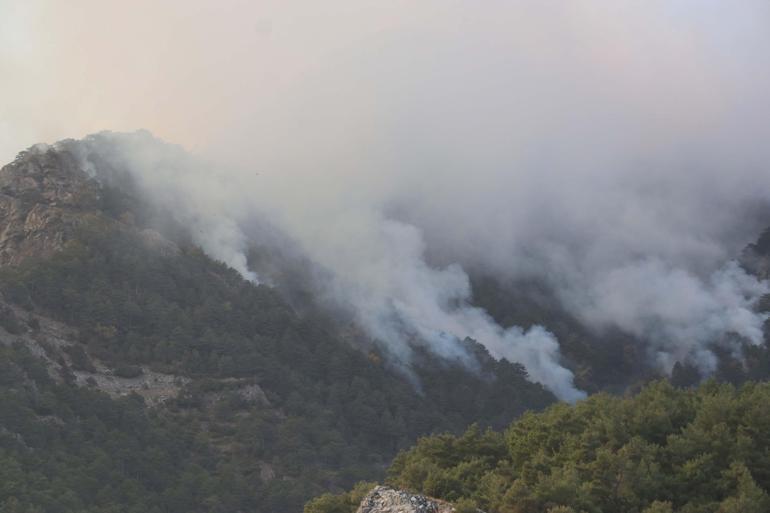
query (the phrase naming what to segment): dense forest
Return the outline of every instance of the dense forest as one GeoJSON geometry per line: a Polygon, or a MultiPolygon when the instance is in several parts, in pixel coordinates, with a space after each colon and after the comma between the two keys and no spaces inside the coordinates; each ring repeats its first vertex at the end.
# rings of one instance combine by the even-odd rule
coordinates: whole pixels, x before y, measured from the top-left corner
{"type": "Polygon", "coordinates": [[[194,246],[182,246],[176,252],[164,252],[149,244],[135,227],[107,218],[95,218],[82,226],[76,238],[54,256],[3,268],[0,274],[1,293],[20,313],[5,309],[1,322],[11,341],[14,333],[34,333],[39,326],[24,317],[42,312],[77,329],[78,339],[54,380],[22,343],[5,349],[0,396],[0,449],[4,460],[0,511],[78,512],[83,511],[299,511],[306,500],[324,491],[344,488],[361,479],[379,479],[396,452],[411,445],[418,436],[437,431],[461,432],[471,419],[500,428],[527,409],[540,409],[554,401],[552,395],[528,380],[522,366],[493,360],[480,345],[466,341],[479,360],[479,372],[472,372],[460,364],[441,360],[417,348],[412,377],[388,365],[374,345],[368,353],[352,346],[328,317],[313,311],[298,315],[274,289],[245,281],[235,271],[210,259],[194,246]],[[77,387],[74,374],[92,372],[98,362],[119,376],[133,377],[147,370],[185,377],[185,384],[178,396],[152,409],[138,396],[114,399],[93,387],[77,387]],[[250,400],[241,392],[250,388],[259,392],[259,401],[250,400]]]}
{"type": "Polygon", "coordinates": [[[146,409],[140,396],[112,399],[104,393],[86,388],[56,384],[49,376],[45,367],[22,346],[0,349],[0,419],[0,511],[5,513],[70,512],[150,512],[195,510],[227,511],[255,501],[244,478],[237,470],[217,462],[216,454],[186,421],[146,409]]]}
{"type": "MultiPolygon", "coordinates": [[[[486,430],[474,425],[461,436],[446,434],[423,438],[411,449],[399,454],[388,471],[390,484],[454,502],[462,512],[479,509],[496,513],[764,513],[770,510],[770,384],[747,383],[740,387],[708,381],[696,389],[677,388],[666,382],[651,383],[636,395],[623,398],[600,393],[574,406],[557,404],[541,413],[527,413],[503,431],[486,430]]],[[[342,513],[355,511],[349,498],[361,496],[361,487],[347,494],[322,496],[307,505],[305,513],[342,513]]]]}

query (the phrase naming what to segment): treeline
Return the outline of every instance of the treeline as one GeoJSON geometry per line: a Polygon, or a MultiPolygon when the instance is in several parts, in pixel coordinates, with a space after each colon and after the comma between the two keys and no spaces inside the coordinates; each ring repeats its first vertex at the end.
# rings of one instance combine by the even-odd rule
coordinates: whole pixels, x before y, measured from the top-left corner
{"type": "MultiPolygon", "coordinates": [[[[80,332],[79,343],[66,349],[68,363],[56,383],[40,372],[28,373],[22,388],[19,373],[9,373],[0,385],[0,416],[3,455],[16,474],[7,481],[28,485],[0,488],[0,502],[12,511],[74,512],[85,511],[146,511],[158,506],[162,512],[233,511],[297,512],[312,495],[348,488],[359,479],[381,479],[395,453],[412,445],[419,436],[434,432],[462,432],[471,420],[501,428],[528,408],[541,409],[555,400],[541,386],[529,382],[522,366],[493,360],[479,344],[466,342],[479,361],[479,373],[416,349],[412,378],[392,369],[376,349],[362,351],[340,336],[333,319],[321,312],[297,315],[274,289],[245,282],[235,271],[208,258],[197,247],[181,245],[178,252],[158,251],[132,226],[105,220],[84,224],[81,235],[53,258],[0,270],[0,290],[7,301],[65,322],[80,332]],[[72,373],[93,371],[97,362],[108,364],[116,375],[137,376],[143,367],[191,379],[178,398],[157,409],[147,409],[138,398],[114,400],[98,392],[75,387],[72,373]],[[101,429],[99,423],[113,422],[99,438],[102,452],[81,457],[83,437],[101,429]],[[266,402],[246,401],[234,384],[257,385],[264,393],[266,402]],[[65,413],[44,414],[36,410],[42,398],[65,413]],[[146,443],[135,419],[155,442],[146,450],[137,450],[146,443]],[[143,467],[126,467],[125,458],[140,455],[143,467]],[[40,480],[39,469],[54,457],[45,481],[40,480]],[[155,454],[163,480],[152,480],[155,454]],[[28,443],[41,429],[47,433],[37,445],[28,443]],[[50,501],[68,490],[73,500],[50,501]],[[73,486],[73,476],[91,484],[73,486]],[[11,418],[27,419],[13,425],[11,418]]],[[[17,333],[40,328],[7,311],[2,324],[17,333]]]]}
{"type": "MultiPolygon", "coordinates": [[[[389,469],[389,482],[394,486],[459,503],[462,511],[482,510],[499,513],[761,513],[770,512],[770,384],[745,384],[739,388],[711,381],[695,389],[676,388],[666,381],[649,384],[637,396],[622,398],[599,393],[574,406],[559,403],[540,413],[528,413],[501,432],[472,427],[461,436],[440,435],[423,438],[411,449],[398,455],[389,469]]],[[[344,497],[325,496],[310,503],[305,510],[310,513],[341,513],[355,510],[344,508],[344,497]]]]}

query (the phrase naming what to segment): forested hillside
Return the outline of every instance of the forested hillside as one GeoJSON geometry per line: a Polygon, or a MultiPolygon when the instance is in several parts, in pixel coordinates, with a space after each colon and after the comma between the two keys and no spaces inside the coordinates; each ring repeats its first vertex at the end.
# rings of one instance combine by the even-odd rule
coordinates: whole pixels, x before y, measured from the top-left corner
{"type": "MultiPolygon", "coordinates": [[[[770,385],[749,383],[739,388],[710,381],[695,389],[678,389],[666,382],[652,383],[633,397],[621,398],[599,393],[574,406],[558,404],[541,413],[528,413],[501,432],[473,427],[461,436],[439,435],[421,439],[414,448],[400,454],[391,465],[388,480],[392,485],[457,503],[460,511],[474,511],[478,507],[490,513],[759,513],[770,511],[770,385]]],[[[324,496],[307,505],[306,513],[341,513],[355,510],[346,496],[324,496]]]]}
{"type": "MultiPolygon", "coordinates": [[[[391,465],[391,483],[456,502],[464,508],[531,513],[558,506],[586,512],[640,512],[649,507],[696,513],[751,500],[764,505],[766,447],[763,442],[765,386],[748,386],[737,393],[710,383],[694,393],[657,384],[630,400],[600,395],[574,407],[559,405],[541,415],[527,414],[502,434],[498,432],[528,410],[539,411],[556,401],[551,392],[529,380],[523,365],[492,358],[484,347],[469,338],[461,342],[467,359],[442,356],[411,339],[408,366],[305,289],[257,284],[203,252],[188,228],[164,204],[146,200],[129,174],[94,156],[95,171],[87,174],[66,142],[62,147],[30,149],[0,172],[0,350],[0,456],[3,460],[0,512],[245,511],[293,512],[316,495],[343,490],[362,480],[380,481],[394,456],[426,434],[451,433],[424,439],[391,465]],[[697,431],[702,416],[719,408],[732,414],[697,431]],[[459,437],[472,422],[479,426],[459,437]]],[[[596,339],[572,317],[531,298],[538,295],[530,288],[474,279],[475,299],[503,326],[542,323],[554,328],[583,388],[621,392],[658,377],[632,339],[613,332],[596,339]]],[[[742,355],[715,347],[717,379],[738,384],[767,377],[770,361],[767,346],[744,343],[742,355]]],[[[769,252],[763,238],[747,249],[744,266],[763,277],[769,252]]],[[[352,496],[324,496],[310,511],[347,511],[361,494],[361,487],[352,496]]],[[[692,387],[704,377],[685,361],[674,366],[671,382],[692,387]]],[[[256,261],[273,258],[255,245],[250,254],[256,261]]]]}
{"type": "Polygon", "coordinates": [[[391,365],[372,342],[360,344],[324,310],[310,308],[298,314],[274,288],[248,282],[232,269],[207,257],[172,221],[159,228],[158,216],[128,190],[98,186],[71,166],[71,159],[52,151],[33,152],[4,171],[3,198],[9,212],[5,234],[17,229],[22,235],[2,240],[6,263],[0,270],[2,372],[0,376],[0,512],[236,511],[297,512],[308,498],[328,490],[340,490],[361,479],[379,479],[396,452],[411,445],[420,435],[445,431],[460,432],[472,421],[501,428],[528,408],[541,409],[553,401],[553,395],[528,380],[522,366],[492,359],[481,346],[466,340],[479,365],[476,370],[417,348],[410,372],[391,365]]]}

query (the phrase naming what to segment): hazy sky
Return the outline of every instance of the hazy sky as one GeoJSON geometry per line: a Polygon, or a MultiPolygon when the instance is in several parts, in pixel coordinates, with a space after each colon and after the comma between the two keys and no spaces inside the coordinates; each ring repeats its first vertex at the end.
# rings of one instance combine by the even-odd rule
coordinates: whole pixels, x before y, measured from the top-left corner
{"type": "Polygon", "coordinates": [[[203,0],[66,1],[0,0],[0,156],[5,160],[27,145],[101,130],[146,128],[160,136],[197,150],[232,145],[256,151],[263,145],[278,145],[282,153],[295,152],[296,130],[306,144],[316,144],[331,152],[348,148],[352,139],[395,137],[414,109],[432,116],[421,123],[465,122],[433,137],[462,137],[465,130],[484,131],[508,144],[528,145],[566,119],[579,135],[587,122],[610,143],[643,138],[649,144],[720,122],[727,109],[763,117],[751,103],[768,79],[770,7],[763,1],[682,0],[553,2],[531,1],[388,1],[348,0],[323,2],[203,0]],[[624,135],[613,129],[618,120],[639,130],[624,135]]]}
{"type": "Polygon", "coordinates": [[[524,361],[534,376],[565,398],[577,397],[550,332],[498,326],[482,311],[473,308],[466,270],[480,269],[506,278],[543,279],[557,291],[558,301],[596,331],[615,326],[648,342],[651,357],[668,371],[676,360],[693,359],[705,373],[714,367],[708,345],[734,331],[758,344],[762,320],[751,307],[768,286],[744,274],[729,260],[770,221],[770,3],[763,0],[409,1],[208,1],[0,0],[0,159],[7,161],[27,145],[104,130],[146,130],[231,167],[221,180],[203,176],[187,180],[138,158],[155,189],[207,216],[207,251],[244,271],[245,226],[258,212],[288,232],[312,260],[331,271],[330,293],[351,307],[373,335],[396,342],[401,325],[428,339],[445,335],[481,337],[494,354],[524,361]]]}

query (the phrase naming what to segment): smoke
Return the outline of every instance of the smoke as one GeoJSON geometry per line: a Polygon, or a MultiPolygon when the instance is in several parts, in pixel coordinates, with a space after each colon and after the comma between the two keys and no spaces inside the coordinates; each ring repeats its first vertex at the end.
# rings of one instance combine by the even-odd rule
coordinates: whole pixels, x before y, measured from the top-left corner
{"type": "MultiPolygon", "coordinates": [[[[307,236],[300,240],[302,256],[328,272],[329,279],[307,286],[314,287],[316,295],[351,314],[355,322],[382,344],[396,363],[408,370],[413,343],[424,344],[435,353],[475,368],[476,364],[460,341],[468,337],[483,344],[494,357],[521,363],[533,379],[543,384],[562,399],[573,401],[585,396],[572,383],[573,373],[559,364],[559,347],[556,338],[542,326],[501,328],[483,309],[473,306],[469,278],[458,263],[436,268],[425,260],[426,247],[420,230],[412,225],[384,217],[381,211],[362,205],[357,208],[345,204],[336,218],[320,212],[323,223],[315,241],[308,244],[307,236]]],[[[246,234],[261,224],[263,218],[280,219],[271,209],[263,210],[254,189],[244,184],[250,180],[243,174],[218,171],[212,164],[195,159],[180,148],[157,141],[147,131],[131,134],[102,133],[89,136],[82,141],[64,140],[55,146],[79,156],[82,167],[93,176],[104,179],[114,170],[129,171],[143,195],[172,212],[177,221],[188,228],[192,237],[211,256],[229,265],[253,282],[260,282],[259,276],[248,266],[247,253],[253,245],[266,243],[257,230],[256,239],[250,240],[246,234]]]]}
{"type": "Polygon", "coordinates": [[[82,167],[90,176],[108,182],[114,178],[111,174],[128,172],[141,193],[156,205],[172,211],[176,221],[187,229],[192,239],[204,249],[209,256],[228,265],[240,273],[247,280],[258,283],[257,274],[249,268],[246,253],[254,241],[249,241],[241,227],[247,222],[244,216],[250,211],[246,198],[228,175],[218,171],[213,165],[191,155],[181,147],[165,143],[156,139],[148,131],[138,131],[132,135],[106,132],[88,136],[81,141],[64,140],[55,144],[55,148],[71,152],[78,157],[82,167]]]}
{"type": "Polygon", "coordinates": [[[8,155],[32,143],[101,130],[146,127],[163,138],[183,144],[212,165],[143,150],[144,143],[127,143],[124,153],[151,195],[174,208],[207,251],[254,281],[261,279],[246,259],[256,219],[266,219],[293,240],[304,256],[327,274],[316,293],[348,309],[372,336],[386,342],[395,359],[409,361],[409,344],[418,338],[449,358],[465,359],[459,339],[478,339],[494,355],[524,363],[532,377],[566,399],[580,397],[548,326],[500,326],[474,304],[467,272],[547,284],[557,302],[597,333],[615,327],[643,341],[654,364],[667,372],[675,361],[692,361],[706,374],[713,369],[715,344],[737,353],[742,341],[759,344],[763,317],[753,310],[767,286],[731,262],[769,221],[770,103],[770,8],[760,0],[737,3],[695,0],[548,2],[339,1],[325,2],[102,2],[82,0],[74,2],[13,2],[0,4],[0,95],[15,101],[0,103],[1,152],[8,155]]]}
{"type": "Polygon", "coordinates": [[[765,317],[754,312],[755,300],[770,291],[768,284],[748,275],[733,260],[703,280],[683,269],[670,267],[660,260],[648,260],[629,264],[602,275],[591,289],[586,308],[581,310],[582,317],[592,326],[618,326],[642,340],[647,341],[660,366],[669,373],[677,361],[693,361],[705,376],[715,372],[717,361],[708,344],[722,343],[733,350],[736,357],[741,357],[735,340],[725,339],[728,334],[737,334],[756,346],[763,342],[762,324],[765,317]]]}

